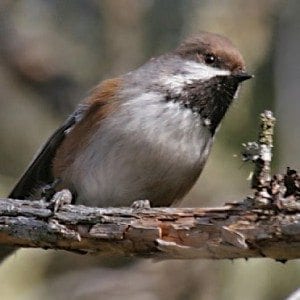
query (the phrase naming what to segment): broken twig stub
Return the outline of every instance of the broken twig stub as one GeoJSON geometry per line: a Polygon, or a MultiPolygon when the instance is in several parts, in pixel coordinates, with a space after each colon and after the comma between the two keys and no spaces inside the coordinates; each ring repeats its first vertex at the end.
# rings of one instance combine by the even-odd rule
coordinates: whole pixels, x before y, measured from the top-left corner
{"type": "Polygon", "coordinates": [[[271,168],[272,152],[273,144],[274,128],[276,119],[274,117],[271,111],[265,110],[260,116],[260,126],[259,137],[257,142],[249,142],[243,145],[245,149],[242,154],[243,155],[243,159],[247,161],[250,160],[255,163],[255,167],[252,178],[252,188],[261,191],[270,184],[271,178],[271,168]]]}

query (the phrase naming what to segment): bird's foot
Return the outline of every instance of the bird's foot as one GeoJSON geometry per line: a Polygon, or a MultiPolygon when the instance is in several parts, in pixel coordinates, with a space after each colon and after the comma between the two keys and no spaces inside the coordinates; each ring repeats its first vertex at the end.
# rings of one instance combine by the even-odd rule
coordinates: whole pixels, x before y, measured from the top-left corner
{"type": "Polygon", "coordinates": [[[50,202],[51,200],[54,196],[56,192],[56,190],[55,189],[60,182],[60,179],[57,178],[51,183],[43,186],[42,188],[41,195],[42,199],[46,202],[50,202]]]}
{"type": "Polygon", "coordinates": [[[50,201],[49,208],[55,213],[59,210],[60,210],[62,206],[73,203],[72,202],[72,194],[68,189],[64,189],[60,191],[55,193],[51,199],[50,201]]]}
{"type": "Polygon", "coordinates": [[[150,201],[148,200],[137,200],[132,203],[131,208],[138,209],[147,209],[151,208],[150,201]]]}

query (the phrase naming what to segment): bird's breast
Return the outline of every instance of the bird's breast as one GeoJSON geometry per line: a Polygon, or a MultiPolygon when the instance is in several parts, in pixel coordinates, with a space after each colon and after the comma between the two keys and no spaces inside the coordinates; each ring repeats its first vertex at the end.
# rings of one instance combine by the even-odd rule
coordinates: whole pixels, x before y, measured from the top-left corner
{"type": "Polygon", "coordinates": [[[115,113],[103,120],[82,151],[78,155],[71,166],[64,173],[64,179],[76,192],[79,203],[96,206],[129,206],[134,200],[149,199],[154,206],[166,206],[183,197],[198,177],[208,156],[212,141],[211,133],[201,122],[198,115],[194,114],[191,110],[182,108],[178,103],[166,102],[160,93],[149,92],[122,103],[115,113]]]}

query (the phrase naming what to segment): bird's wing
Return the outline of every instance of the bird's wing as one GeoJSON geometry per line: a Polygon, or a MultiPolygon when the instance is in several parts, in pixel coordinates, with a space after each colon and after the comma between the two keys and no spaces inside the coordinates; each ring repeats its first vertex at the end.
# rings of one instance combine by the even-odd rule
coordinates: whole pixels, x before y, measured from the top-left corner
{"type": "Polygon", "coordinates": [[[43,145],[34,158],[9,195],[9,198],[18,199],[25,199],[29,197],[38,186],[52,183],[54,180],[53,175],[51,170],[52,164],[53,159],[57,149],[62,142],[66,136],[72,129],[77,122],[81,119],[87,109],[87,106],[82,104],[77,109],[66,121],[62,126],[57,129],[44,145],[43,145]]]}

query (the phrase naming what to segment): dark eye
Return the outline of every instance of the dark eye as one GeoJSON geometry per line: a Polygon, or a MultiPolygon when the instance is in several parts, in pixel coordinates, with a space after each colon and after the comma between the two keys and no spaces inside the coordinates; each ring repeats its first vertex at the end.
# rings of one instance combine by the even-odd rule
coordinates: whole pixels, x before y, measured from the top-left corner
{"type": "Polygon", "coordinates": [[[216,61],[216,57],[212,54],[207,54],[204,56],[204,60],[206,64],[211,64],[215,62],[216,61]]]}

